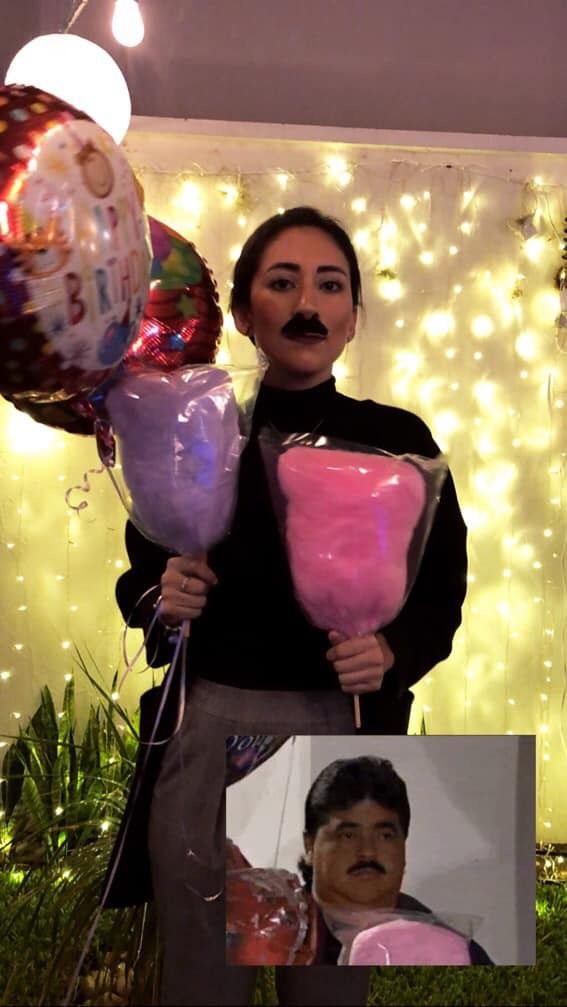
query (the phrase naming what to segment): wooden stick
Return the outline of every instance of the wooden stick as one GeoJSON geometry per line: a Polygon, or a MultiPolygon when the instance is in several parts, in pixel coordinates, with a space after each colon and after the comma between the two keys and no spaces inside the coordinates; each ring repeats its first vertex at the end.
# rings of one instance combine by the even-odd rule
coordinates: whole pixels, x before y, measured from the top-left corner
{"type": "Polygon", "coordinates": [[[359,695],[355,694],[353,698],[354,702],[354,711],[355,727],[360,730],[361,726],[360,701],[359,695]]]}

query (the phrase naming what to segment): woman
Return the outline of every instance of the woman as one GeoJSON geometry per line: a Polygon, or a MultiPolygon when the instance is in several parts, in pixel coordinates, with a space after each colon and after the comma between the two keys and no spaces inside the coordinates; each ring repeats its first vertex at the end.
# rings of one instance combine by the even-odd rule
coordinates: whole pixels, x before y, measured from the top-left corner
{"type": "MultiPolygon", "coordinates": [[[[353,246],[341,226],[310,207],[299,207],[267,220],[247,240],[235,268],[231,308],[238,330],[254,342],[269,364],[256,404],[250,441],[242,456],[237,506],[230,535],[204,558],[169,555],[127,524],[126,541],[132,567],[118,582],[116,597],[131,625],[148,626],[156,596],[161,593],[161,626],[152,634],[148,647],[149,662],[158,667],[170,660],[172,647],[168,629],[189,618],[192,624],[188,650],[187,703],[183,725],[167,744],[141,750],[136,781],[116,848],[122,854],[105,905],[123,905],[155,895],[165,949],[161,1004],[246,1004],[254,985],[254,970],[223,968],[224,905],[219,891],[223,888],[225,736],[236,734],[336,734],[353,732],[352,694],[360,694],[363,733],[406,734],[413,697],[408,688],[450,653],[453,636],[460,622],[466,575],[465,531],[451,477],[447,478],[416,582],[400,615],[379,633],[346,640],[311,627],[295,599],[288,565],[275,520],[257,438],[260,428],[269,425],[287,433],[312,431],[401,454],[408,452],[434,457],[440,452],[424,423],[413,414],[395,408],[352,399],[337,393],[331,367],[354,336],[361,297],[359,268],[353,246]]],[[[368,984],[367,969],[278,968],[277,985],[280,1004],[365,1004],[368,984]]],[[[141,738],[148,740],[161,694],[158,688],[142,696],[141,738]]],[[[168,739],[174,730],[178,697],[172,688],[157,738],[168,739]]]]}

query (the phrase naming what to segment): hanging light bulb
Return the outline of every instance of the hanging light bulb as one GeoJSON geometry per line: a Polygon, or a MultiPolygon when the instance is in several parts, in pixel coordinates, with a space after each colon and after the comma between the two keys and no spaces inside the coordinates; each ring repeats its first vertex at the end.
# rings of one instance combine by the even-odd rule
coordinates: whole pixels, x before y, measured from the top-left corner
{"type": "Polygon", "coordinates": [[[127,47],[134,47],[140,44],[144,37],[144,24],[138,0],[116,0],[112,21],[112,29],[114,36],[119,43],[127,47]]]}

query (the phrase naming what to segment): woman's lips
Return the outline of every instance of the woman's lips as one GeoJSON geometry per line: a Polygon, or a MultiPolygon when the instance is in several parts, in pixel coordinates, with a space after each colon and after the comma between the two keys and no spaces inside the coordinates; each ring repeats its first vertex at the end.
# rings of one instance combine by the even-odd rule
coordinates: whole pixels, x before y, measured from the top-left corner
{"type": "Polygon", "coordinates": [[[306,333],[299,333],[285,334],[285,338],[295,342],[306,343],[318,343],[324,340],[326,337],[318,334],[305,332],[306,333]]]}

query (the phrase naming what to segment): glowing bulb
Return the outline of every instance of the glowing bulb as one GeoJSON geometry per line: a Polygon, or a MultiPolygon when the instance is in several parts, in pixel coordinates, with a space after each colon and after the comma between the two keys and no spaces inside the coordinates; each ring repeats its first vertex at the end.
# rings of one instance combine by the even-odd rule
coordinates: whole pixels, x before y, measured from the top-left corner
{"type": "Polygon", "coordinates": [[[230,353],[226,347],[221,347],[218,352],[216,358],[216,363],[220,365],[226,364],[230,364],[231,360],[231,357],[230,353]]]}
{"type": "Polygon", "coordinates": [[[449,334],[454,330],[454,317],[451,312],[441,311],[436,311],[427,315],[424,320],[424,328],[427,334],[432,341],[436,341],[443,338],[449,334]]]}
{"type": "Polygon", "coordinates": [[[468,190],[463,193],[463,209],[467,209],[466,208],[473,198],[474,194],[472,190],[468,190]]]}
{"type": "Polygon", "coordinates": [[[533,263],[537,263],[542,256],[546,243],[545,239],[541,236],[537,235],[525,242],[524,247],[524,251],[528,259],[533,263]]]}
{"type": "Polygon", "coordinates": [[[182,186],[178,200],[178,204],[181,208],[195,216],[199,216],[202,210],[203,202],[202,194],[198,186],[193,181],[185,181],[182,186]]]}
{"type": "Polygon", "coordinates": [[[122,45],[128,47],[134,47],[140,44],[144,37],[144,24],[139,5],[138,0],[116,0],[112,21],[112,31],[117,41],[122,45]]]}
{"type": "Polygon", "coordinates": [[[405,327],[405,322],[403,319],[400,319],[396,320],[395,325],[397,328],[401,329],[405,327]]]}
{"type": "Polygon", "coordinates": [[[65,640],[61,642],[61,645],[62,649],[66,650],[70,649],[71,645],[71,641],[65,640]]]}
{"type": "Polygon", "coordinates": [[[370,232],[368,228],[363,228],[356,231],[353,236],[353,243],[357,250],[368,249],[370,242],[370,232]]]}
{"type": "Polygon", "coordinates": [[[366,212],[367,208],[367,202],[366,198],[362,197],[358,197],[352,201],[351,205],[352,211],[358,214],[366,212]]]}
{"type": "Polygon", "coordinates": [[[381,240],[389,241],[395,237],[397,233],[397,226],[394,220],[388,218],[382,222],[379,228],[379,235],[381,240]]]}
{"type": "Polygon", "coordinates": [[[340,188],[346,187],[352,180],[352,173],[348,166],[346,161],[343,157],[336,155],[331,155],[327,160],[327,170],[330,181],[335,183],[340,188]]]}
{"type": "Polygon", "coordinates": [[[103,822],[102,820],[100,827],[100,831],[104,833],[108,831],[110,828],[110,823],[108,820],[104,820],[103,822]]]}
{"type": "Polygon", "coordinates": [[[403,287],[399,280],[392,278],[380,278],[378,285],[378,292],[383,299],[391,302],[400,299],[403,293],[403,287]]]}
{"type": "Polygon", "coordinates": [[[6,681],[10,678],[12,673],[10,671],[4,670],[0,672],[0,680],[2,681],[6,681]]]}
{"type": "Polygon", "coordinates": [[[235,262],[239,257],[243,247],[239,245],[235,245],[230,248],[229,253],[229,257],[231,261],[235,262]]]}
{"type": "Polygon", "coordinates": [[[111,698],[115,703],[120,697],[120,696],[119,692],[115,691],[111,693],[111,698]]]}
{"type": "Polygon", "coordinates": [[[337,381],[341,381],[342,379],[346,378],[348,374],[346,364],[340,359],[334,362],[332,369],[333,374],[337,380],[337,381]]]}
{"type": "Polygon", "coordinates": [[[461,294],[463,290],[463,289],[462,285],[456,283],[453,287],[453,292],[457,295],[461,294]]]}
{"type": "Polygon", "coordinates": [[[454,245],[450,245],[452,246],[449,246],[449,253],[452,257],[453,256],[457,255],[459,251],[458,247],[454,245]]]}
{"type": "Polygon", "coordinates": [[[5,430],[7,443],[11,451],[17,454],[24,455],[45,454],[53,444],[57,435],[55,430],[34,421],[26,414],[14,408],[8,415],[5,430]]]}
{"type": "Polygon", "coordinates": [[[434,261],[434,257],[432,251],[423,251],[419,256],[419,260],[425,265],[432,265],[434,261]]]}
{"type": "Polygon", "coordinates": [[[474,318],[471,326],[471,330],[474,336],[479,339],[488,338],[494,331],[494,324],[490,318],[485,315],[481,315],[474,318]]]}
{"type": "Polygon", "coordinates": [[[38,36],[29,42],[17,53],[9,67],[6,76],[6,84],[25,84],[54,95],[86,113],[109,133],[118,144],[122,141],[128,129],[131,116],[131,101],[126,81],[118,65],[105,49],[86,39],[71,33],[58,33],[38,36]]]}
{"type": "Polygon", "coordinates": [[[461,224],[459,228],[461,232],[467,235],[470,235],[472,231],[472,225],[470,222],[466,221],[461,224]]]}
{"type": "Polygon", "coordinates": [[[289,182],[290,177],[286,172],[281,172],[276,174],[276,179],[281,189],[284,191],[287,189],[289,182]]]}
{"type": "Polygon", "coordinates": [[[58,816],[62,815],[64,808],[58,805],[55,809],[55,815],[58,816]]]}
{"type": "Polygon", "coordinates": [[[515,342],[515,351],[523,360],[532,361],[537,357],[538,344],[536,336],[532,332],[524,331],[517,338],[515,342]]]}
{"type": "Polygon", "coordinates": [[[452,410],[446,409],[448,410],[443,410],[435,416],[434,423],[436,430],[445,435],[448,436],[460,429],[461,423],[456,413],[452,410]]]}
{"type": "Polygon", "coordinates": [[[424,191],[422,195],[425,200],[430,200],[431,196],[431,193],[428,191],[424,191]]]}
{"type": "Polygon", "coordinates": [[[222,183],[217,187],[219,192],[224,196],[225,205],[231,207],[235,205],[238,199],[240,192],[238,186],[232,183],[222,183]]]}
{"type": "Polygon", "coordinates": [[[400,199],[400,203],[403,208],[409,210],[413,209],[416,204],[416,199],[412,196],[408,194],[404,194],[400,199]]]}
{"type": "Polygon", "coordinates": [[[394,246],[386,246],[382,245],[380,249],[380,264],[379,268],[382,270],[393,270],[397,264],[398,258],[398,254],[394,246]]]}
{"type": "Polygon", "coordinates": [[[473,393],[476,400],[481,406],[490,407],[494,405],[496,397],[497,388],[496,383],[483,380],[474,384],[473,393]]]}

